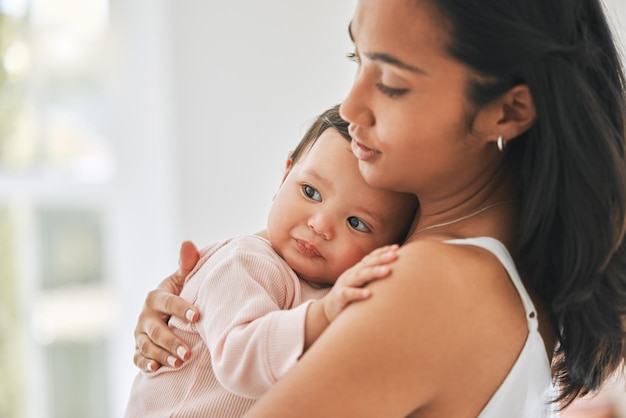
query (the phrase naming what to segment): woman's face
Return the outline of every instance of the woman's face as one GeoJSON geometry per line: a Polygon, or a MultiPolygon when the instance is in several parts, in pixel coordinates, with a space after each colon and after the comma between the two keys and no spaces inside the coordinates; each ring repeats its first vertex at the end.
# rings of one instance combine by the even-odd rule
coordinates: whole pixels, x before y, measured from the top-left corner
{"type": "Polygon", "coordinates": [[[424,2],[419,3],[414,0],[359,0],[350,28],[358,64],[353,87],[340,108],[342,117],[350,122],[350,132],[353,138],[352,148],[359,161],[359,168],[366,181],[372,186],[417,194],[421,198],[431,196],[436,199],[451,195],[467,187],[478,168],[470,161],[480,161],[481,144],[478,137],[468,132],[467,117],[470,107],[465,95],[469,72],[463,65],[449,57],[445,50],[446,33],[444,23],[424,2]]]}

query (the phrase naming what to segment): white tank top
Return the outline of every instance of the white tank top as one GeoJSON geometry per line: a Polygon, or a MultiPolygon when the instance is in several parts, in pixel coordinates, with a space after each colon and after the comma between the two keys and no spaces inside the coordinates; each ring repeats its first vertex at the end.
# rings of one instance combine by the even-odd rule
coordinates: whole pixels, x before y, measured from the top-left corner
{"type": "Polygon", "coordinates": [[[503,265],[516,288],[522,301],[525,310],[528,327],[528,337],[520,354],[507,376],[480,414],[478,418],[500,418],[504,417],[527,418],[558,418],[559,414],[557,405],[549,402],[556,397],[557,392],[552,380],[550,364],[545,349],[544,342],[538,330],[538,321],[535,307],[524,286],[510,254],[504,245],[499,241],[490,237],[447,240],[446,243],[461,245],[469,245],[481,247],[493,253],[503,265]]]}

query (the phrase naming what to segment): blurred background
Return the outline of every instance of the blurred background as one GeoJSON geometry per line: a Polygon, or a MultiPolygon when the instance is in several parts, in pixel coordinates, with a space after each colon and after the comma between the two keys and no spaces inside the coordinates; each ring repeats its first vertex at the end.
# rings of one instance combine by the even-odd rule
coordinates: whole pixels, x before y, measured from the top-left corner
{"type": "MultiPolygon", "coordinates": [[[[132,331],[147,292],[176,268],[179,242],[189,238],[200,246],[217,239],[262,229],[274,191],[278,187],[287,155],[317,113],[341,101],[348,91],[355,67],[344,58],[351,49],[347,28],[356,0],[301,2],[283,0],[226,2],[193,0],[174,2],[159,0],[0,0],[0,418],[121,417],[134,374],[132,331]]],[[[616,384],[597,400],[571,409],[570,417],[626,416],[619,405],[624,389],[616,384]]],[[[624,0],[605,0],[609,13],[620,34],[626,34],[626,5],[624,0]]]]}

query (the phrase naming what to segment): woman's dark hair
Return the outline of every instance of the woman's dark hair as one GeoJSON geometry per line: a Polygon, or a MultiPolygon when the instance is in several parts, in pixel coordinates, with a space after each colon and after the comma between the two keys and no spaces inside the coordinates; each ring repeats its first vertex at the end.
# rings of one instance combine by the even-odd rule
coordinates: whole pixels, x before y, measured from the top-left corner
{"type": "Polygon", "coordinates": [[[626,190],[624,74],[619,55],[600,0],[432,0],[448,34],[447,46],[449,54],[476,72],[468,87],[468,97],[476,109],[500,96],[517,84],[525,84],[529,87],[537,110],[538,120],[529,130],[508,144],[505,153],[506,165],[513,167],[521,213],[516,253],[519,269],[530,285],[549,305],[558,335],[558,345],[553,364],[553,373],[561,389],[559,400],[566,406],[578,396],[598,390],[608,377],[618,370],[626,357],[626,246],[624,239],[626,224],[626,190]]]}
{"type": "Polygon", "coordinates": [[[349,123],[342,119],[339,113],[339,105],[335,105],[319,115],[308,129],[299,143],[292,153],[290,159],[293,165],[295,164],[303,154],[303,153],[311,147],[325,130],[332,127],[338,131],[343,137],[349,141],[351,141],[351,137],[348,132],[348,127],[349,123]]]}

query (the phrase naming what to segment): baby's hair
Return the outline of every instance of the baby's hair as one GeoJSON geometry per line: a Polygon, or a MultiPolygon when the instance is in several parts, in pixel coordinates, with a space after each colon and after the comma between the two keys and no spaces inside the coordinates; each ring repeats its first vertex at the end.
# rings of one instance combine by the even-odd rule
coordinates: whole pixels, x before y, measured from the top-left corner
{"type": "MultiPolygon", "coordinates": [[[[316,118],[292,153],[290,157],[291,166],[295,165],[302,156],[312,147],[323,132],[330,128],[335,128],[349,143],[352,139],[348,131],[349,123],[341,118],[339,111],[340,105],[335,105],[321,114],[316,118]]],[[[412,222],[409,221],[399,237],[394,241],[399,244],[404,242],[408,235],[412,222]]],[[[419,204],[416,196],[414,209],[408,218],[412,220],[416,214],[419,204]]]]}
{"type": "Polygon", "coordinates": [[[332,127],[338,131],[343,137],[351,142],[351,138],[348,132],[348,125],[350,124],[342,119],[339,113],[339,105],[335,105],[318,116],[306,132],[297,146],[292,153],[290,158],[292,165],[296,163],[306,151],[312,146],[325,130],[332,127]]]}

